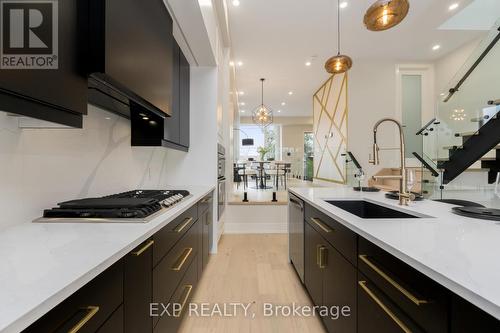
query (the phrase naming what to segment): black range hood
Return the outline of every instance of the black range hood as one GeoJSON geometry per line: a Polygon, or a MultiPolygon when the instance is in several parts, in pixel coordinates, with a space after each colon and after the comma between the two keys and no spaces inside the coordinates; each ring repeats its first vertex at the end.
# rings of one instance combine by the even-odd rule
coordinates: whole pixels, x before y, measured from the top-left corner
{"type": "Polygon", "coordinates": [[[131,118],[131,106],[143,108],[145,112],[164,118],[168,117],[172,114],[173,62],[172,47],[173,49],[172,20],[162,0],[89,0],[89,57],[88,73],[89,103],[102,107],[127,118],[131,118]]]}

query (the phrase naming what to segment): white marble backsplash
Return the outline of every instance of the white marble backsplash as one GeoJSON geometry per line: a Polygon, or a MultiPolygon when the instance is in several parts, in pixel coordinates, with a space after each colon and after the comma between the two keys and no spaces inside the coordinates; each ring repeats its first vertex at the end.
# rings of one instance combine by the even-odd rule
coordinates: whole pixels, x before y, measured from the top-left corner
{"type": "Polygon", "coordinates": [[[143,148],[131,147],[130,142],[131,137],[129,121],[114,114],[89,105],[88,116],[85,116],[83,129],[20,129],[18,125],[19,117],[8,116],[4,111],[0,113],[0,230],[10,225],[28,222],[41,215],[43,209],[51,207],[61,201],[77,198],[105,195],[137,188],[160,188],[166,186],[166,175],[167,155],[179,153],[163,148],[143,148]]]}

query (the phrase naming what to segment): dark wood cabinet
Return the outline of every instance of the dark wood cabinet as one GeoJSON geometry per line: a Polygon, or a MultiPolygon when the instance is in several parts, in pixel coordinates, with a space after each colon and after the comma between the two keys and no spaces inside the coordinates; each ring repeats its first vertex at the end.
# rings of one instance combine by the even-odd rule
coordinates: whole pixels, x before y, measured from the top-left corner
{"type": "Polygon", "coordinates": [[[338,251],[328,244],[326,248],[325,258],[320,258],[323,262],[325,269],[323,284],[323,305],[331,309],[335,308],[335,316],[329,316],[324,318],[324,322],[329,332],[356,332],[357,317],[356,297],[357,287],[356,283],[357,271],[338,251]]]}
{"type": "MultiPolygon", "coordinates": [[[[79,332],[86,333],[97,332],[101,326],[106,325],[109,318],[117,319],[113,315],[123,304],[124,291],[123,268],[123,261],[119,261],[57,306],[28,328],[23,332],[36,333],[67,332],[76,327],[81,326],[79,332]]],[[[113,333],[121,333],[120,326],[110,322],[109,327],[113,327],[113,333]]]]}
{"type": "Polygon", "coordinates": [[[202,271],[203,271],[208,263],[211,249],[212,245],[213,231],[213,192],[201,200],[199,204],[200,217],[200,221],[202,225],[202,234],[201,253],[202,271]]]}
{"type": "Polygon", "coordinates": [[[360,274],[358,282],[357,304],[358,308],[358,333],[374,333],[378,332],[391,333],[413,333],[424,332],[411,321],[398,307],[364,276],[360,274]]]}
{"type": "MultiPolygon", "coordinates": [[[[85,1],[69,0],[58,2],[58,29],[56,33],[58,41],[58,69],[0,69],[0,110],[75,127],[82,127],[82,115],[87,114],[87,99],[86,50],[88,11],[85,1]]],[[[50,15],[52,11],[48,10],[44,15],[50,15]]],[[[52,32],[52,26],[45,29],[52,32]]],[[[53,21],[47,18],[47,24],[53,21]]],[[[5,56],[14,56],[14,54],[5,54],[5,56]]],[[[51,45],[47,42],[49,49],[51,45]]],[[[54,46],[55,41],[51,41],[54,46]]],[[[26,50],[26,54],[31,51],[26,50]]]]}
{"type": "Polygon", "coordinates": [[[190,65],[182,51],[180,51],[179,54],[179,99],[180,121],[180,137],[179,144],[183,147],[189,148],[190,144],[190,65]]]}
{"type": "Polygon", "coordinates": [[[315,305],[323,305],[323,269],[320,268],[319,259],[321,249],[325,246],[326,242],[322,239],[321,235],[314,230],[308,223],[305,223],[305,236],[304,234],[305,242],[305,275],[304,273],[305,286],[315,305]]]}
{"type": "Polygon", "coordinates": [[[187,151],[189,147],[190,129],[190,66],[185,56],[176,41],[174,39],[173,54],[173,84],[172,107],[171,117],[164,120],[164,145],[168,147],[184,151],[187,151]]]}
{"type": "Polygon", "coordinates": [[[132,104],[130,108],[130,113],[132,129],[132,146],[161,146],[183,151],[188,151],[189,147],[190,129],[190,65],[182,51],[174,38],[172,45],[172,109],[169,117],[164,119],[152,113],[148,112],[142,107],[136,107],[132,104]]]}
{"type": "MultiPolygon", "coordinates": [[[[208,255],[208,244],[205,233],[212,213],[212,192],[204,198],[192,206],[101,274],[61,303],[24,331],[28,333],[64,333],[80,325],[79,333],[128,333],[175,332],[178,328],[189,304],[203,270],[203,255],[208,255]],[[170,315],[150,316],[151,303],[177,303],[182,305],[182,311],[170,315]]],[[[158,314],[162,313],[162,306],[158,304],[158,314]]]]}
{"type": "Polygon", "coordinates": [[[487,332],[500,332],[500,321],[480,309],[479,309],[469,302],[455,295],[453,295],[451,303],[451,325],[450,332],[453,333],[487,332]]]}
{"type": "Polygon", "coordinates": [[[326,327],[329,332],[356,332],[356,269],[313,228],[309,223],[305,223],[305,285],[315,305],[320,306],[325,306],[331,309],[335,309],[335,313],[327,315],[322,318],[326,327]]]}
{"type": "Polygon", "coordinates": [[[124,305],[125,333],[129,333],[152,332],[152,319],[150,315],[150,303],[152,302],[153,260],[153,252],[154,240],[150,239],[140,245],[124,258],[124,305]]]}

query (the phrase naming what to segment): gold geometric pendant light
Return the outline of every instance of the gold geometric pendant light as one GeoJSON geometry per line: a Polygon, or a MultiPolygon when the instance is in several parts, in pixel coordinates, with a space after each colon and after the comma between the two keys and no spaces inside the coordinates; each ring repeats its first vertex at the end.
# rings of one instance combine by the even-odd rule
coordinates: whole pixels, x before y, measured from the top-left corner
{"type": "Polygon", "coordinates": [[[272,109],[265,105],[264,102],[264,83],[265,79],[261,77],[260,82],[261,80],[261,104],[252,111],[252,119],[254,123],[264,128],[268,126],[273,123],[273,113],[272,109]]]}
{"type": "Polygon", "coordinates": [[[337,0],[337,21],[338,25],[337,27],[338,37],[337,42],[338,40],[338,51],[337,55],[330,58],[326,61],[325,66],[326,71],[331,74],[338,74],[343,73],[349,70],[352,66],[352,60],[349,56],[340,54],[340,49],[341,36],[340,25],[340,5],[339,0],[337,0]]]}
{"type": "Polygon", "coordinates": [[[378,0],[366,11],[364,18],[364,23],[367,29],[373,31],[383,31],[391,28],[402,22],[408,13],[410,7],[408,0],[378,0]]]}

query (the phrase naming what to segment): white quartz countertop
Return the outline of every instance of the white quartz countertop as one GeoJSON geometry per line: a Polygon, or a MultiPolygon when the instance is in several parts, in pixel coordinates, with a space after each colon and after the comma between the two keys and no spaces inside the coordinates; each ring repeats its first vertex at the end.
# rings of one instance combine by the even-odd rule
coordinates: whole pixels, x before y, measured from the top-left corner
{"type": "Polygon", "coordinates": [[[8,228],[0,232],[0,333],[20,332],[120,259],[213,190],[214,187],[186,187],[192,195],[147,223],[52,223],[48,224],[38,223],[26,223],[8,228]]]}
{"type": "Polygon", "coordinates": [[[475,219],[455,215],[451,211],[452,205],[426,200],[412,203],[407,207],[398,206],[398,201],[385,198],[384,192],[372,193],[364,193],[356,192],[349,188],[339,186],[335,188],[291,188],[290,192],[297,195],[305,201],[368,240],[382,248],[419,271],[493,316],[500,320],[500,222],[475,219]],[[366,199],[373,202],[377,202],[395,209],[432,217],[415,219],[362,219],[326,202],[325,199],[366,199]]]}

